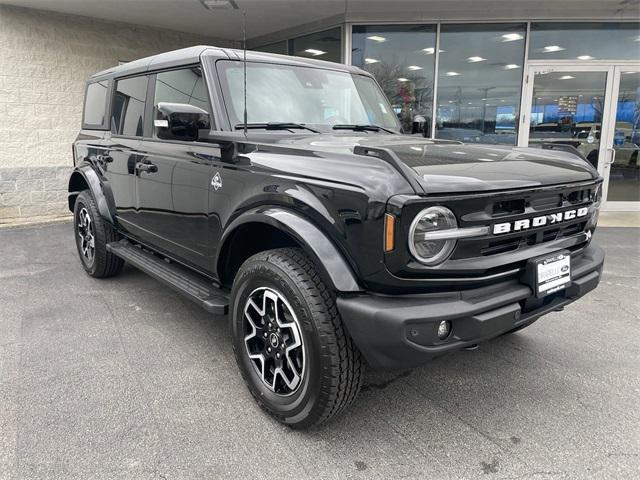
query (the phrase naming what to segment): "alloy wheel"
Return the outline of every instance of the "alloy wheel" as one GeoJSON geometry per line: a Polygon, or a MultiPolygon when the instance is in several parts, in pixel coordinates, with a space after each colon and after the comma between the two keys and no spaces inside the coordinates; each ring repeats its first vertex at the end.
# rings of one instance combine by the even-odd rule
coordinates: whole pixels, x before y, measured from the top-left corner
{"type": "Polygon", "coordinates": [[[263,287],[255,290],[250,294],[245,304],[243,313],[244,319],[244,340],[247,353],[256,372],[260,377],[265,386],[274,393],[285,396],[293,394],[300,387],[304,375],[305,349],[298,319],[287,301],[281,294],[270,288],[263,287]]]}
{"type": "Polygon", "coordinates": [[[80,249],[87,265],[92,265],[95,257],[95,240],[93,224],[88,209],[84,207],[78,212],[77,232],[80,242],[80,249]]]}

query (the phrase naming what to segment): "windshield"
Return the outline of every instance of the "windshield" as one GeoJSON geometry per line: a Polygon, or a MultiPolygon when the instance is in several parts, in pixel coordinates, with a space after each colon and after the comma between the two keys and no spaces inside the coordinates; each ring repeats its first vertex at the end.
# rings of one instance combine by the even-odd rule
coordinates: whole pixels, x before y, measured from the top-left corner
{"type": "MultiPolygon", "coordinates": [[[[284,123],[302,124],[324,131],[330,131],[334,125],[374,125],[399,132],[399,124],[387,100],[370,77],[343,72],[298,66],[247,62],[247,111],[249,124],[284,123]]],[[[218,61],[218,65],[227,109],[232,127],[243,123],[244,98],[243,81],[243,63],[235,61],[218,61]]]]}

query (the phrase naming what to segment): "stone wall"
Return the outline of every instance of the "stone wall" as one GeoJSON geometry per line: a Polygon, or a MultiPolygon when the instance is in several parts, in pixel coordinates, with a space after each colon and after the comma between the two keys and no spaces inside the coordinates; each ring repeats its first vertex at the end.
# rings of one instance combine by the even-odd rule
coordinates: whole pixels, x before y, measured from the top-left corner
{"type": "Polygon", "coordinates": [[[178,32],[35,10],[0,5],[0,224],[27,222],[67,215],[66,191],[68,176],[72,165],[71,146],[80,128],[85,78],[96,72],[127,61],[162,52],[199,44],[230,45],[228,41],[191,35],[178,32]]]}

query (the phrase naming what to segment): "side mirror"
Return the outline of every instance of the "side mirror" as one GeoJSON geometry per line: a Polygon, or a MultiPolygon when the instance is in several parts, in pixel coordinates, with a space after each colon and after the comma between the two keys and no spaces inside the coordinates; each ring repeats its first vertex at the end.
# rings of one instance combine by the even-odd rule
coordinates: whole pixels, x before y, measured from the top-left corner
{"type": "Polygon", "coordinates": [[[194,141],[198,140],[200,130],[210,130],[210,117],[207,111],[195,106],[188,104],[159,102],[155,110],[154,125],[158,138],[169,140],[194,141]]]}
{"type": "Polygon", "coordinates": [[[412,134],[420,133],[424,137],[430,136],[430,127],[429,123],[425,117],[421,115],[417,115],[413,118],[412,125],[412,134]]]}

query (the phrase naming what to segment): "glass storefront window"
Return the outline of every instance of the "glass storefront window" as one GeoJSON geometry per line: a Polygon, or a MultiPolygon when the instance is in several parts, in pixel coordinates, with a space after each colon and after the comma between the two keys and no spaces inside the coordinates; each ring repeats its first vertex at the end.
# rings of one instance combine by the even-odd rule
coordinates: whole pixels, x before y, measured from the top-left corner
{"type": "Polygon", "coordinates": [[[517,130],[525,48],[526,24],[467,24],[449,25],[443,24],[441,28],[438,72],[436,137],[471,142],[501,144],[516,144],[517,130]]]}
{"type": "Polygon", "coordinates": [[[290,40],[289,49],[289,54],[295,56],[306,57],[334,62],[342,62],[341,47],[342,44],[341,39],[342,34],[341,26],[336,28],[299,37],[290,40]]]}
{"type": "Polygon", "coordinates": [[[620,77],[620,86],[617,100],[613,144],[615,155],[609,174],[609,188],[607,196],[607,201],[640,201],[640,171],[638,161],[638,157],[640,153],[640,70],[630,71],[622,70],[620,77]]]}
{"type": "Polygon", "coordinates": [[[371,73],[376,79],[389,99],[396,114],[400,120],[405,133],[419,133],[425,136],[431,136],[436,36],[436,25],[395,25],[393,26],[354,26],[352,38],[352,64],[360,67],[371,73]]]}
{"type": "Polygon", "coordinates": [[[268,53],[272,53],[286,55],[288,54],[288,43],[286,39],[282,41],[273,43],[252,49],[256,51],[268,53]]]}
{"type": "Polygon", "coordinates": [[[580,61],[597,60],[621,60],[625,59],[636,60],[640,57],[640,23],[563,23],[532,23],[529,53],[529,58],[537,60],[576,60],[580,61]]]}

